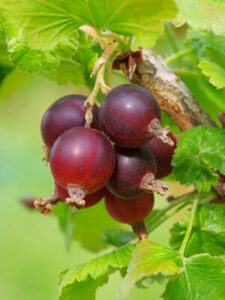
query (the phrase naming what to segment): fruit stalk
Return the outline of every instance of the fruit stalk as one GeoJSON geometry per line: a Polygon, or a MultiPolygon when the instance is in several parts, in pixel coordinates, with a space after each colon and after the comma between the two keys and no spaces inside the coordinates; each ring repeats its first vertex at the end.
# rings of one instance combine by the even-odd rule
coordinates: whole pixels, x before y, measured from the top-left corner
{"type": "Polygon", "coordinates": [[[143,241],[141,240],[145,240],[147,239],[147,235],[148,235],[146,227],[144,222],[142,221],[137,223],[136,223],[132,225],[132,228],[134,232],[138,237],[138,242],[143,241]]]}
{"type": "Polygon", "coordinates": [[[100,90],[100,88],[105,95],[111,88],[105,84],[105,82],[104,78],[107,65],[111,61],[116,57],[119,52],[118,45],[118,43],[111,43],[105,50],[100,58],[96,63],[92,73],[91,76],[95,75],[96,71],[97,73],[98,71],[96,81],[93,89],[89,97],[85,100],[86,113],[85,117],[87,125],[91,124],[92,120],[92,106],[95,104],[97,96],[100,90]]]}

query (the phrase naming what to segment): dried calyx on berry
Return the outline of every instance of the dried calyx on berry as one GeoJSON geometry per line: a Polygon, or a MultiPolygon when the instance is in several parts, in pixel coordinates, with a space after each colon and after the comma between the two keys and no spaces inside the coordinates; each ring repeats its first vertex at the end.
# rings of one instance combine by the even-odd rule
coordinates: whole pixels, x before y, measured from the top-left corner
{"type": "Polygon", "coordinates": [[[154,191],[162,195],[167,194],[168,190],[168,185],[164,182],[159,181],[155,179],[156,166],[156,162],[154,157],[150,149],[146,145],[139,148],[133,149],[128,149],[117,147],[115,147],[116,159],[116,163],[115,168],[107,186],[111,193],[118,197],[125,198],[133,198],[137,197],[141,195],[146,191],[150,192],[154,191]]]}

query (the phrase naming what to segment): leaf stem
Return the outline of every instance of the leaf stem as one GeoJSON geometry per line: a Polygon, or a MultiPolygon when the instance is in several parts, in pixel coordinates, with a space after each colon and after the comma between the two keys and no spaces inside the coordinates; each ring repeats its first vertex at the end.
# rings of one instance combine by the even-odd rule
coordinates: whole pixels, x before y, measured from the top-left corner
{"type": "Polygon", "coordinates": [[[204,198],[200,198],[198,193],[196,192],[192,192],[187,194],[186,194],[176,198],[168,206],[164,208],[154,215],[155,216],[148,221],[150,222],[146,222],[146,225],[149,232],[151,232],[166,221],[176,213],[185,207],[189,205],[194,201],[200,200],[200,203],[205,203],[211,201],[216,198],[216,194],[213,192],[208,193],[204,198]],[[169,214],[166,214],[173,209],[175,208],[177,209],[169,214]]]}
{"type": "Polygon", "coordinates": [[[189,202],[185,203],[184,203],[179,206],[175,209],[169,214],[166,214],[161,217],[162,218],[158,218],[149,226],[148,227],[148,231],[151,232],[152,232],[158,227],[165,222],[170,218],[173,216],[188,205],[191,203],[189,202]]]}
{"type": "Polygon", "coordinates": [[[168,65],[179,58],[183,56],[192,52],[194,50],[191,48],[187,49],[185,49],[174,54],[166,58],[164,61],[165,64],[168,65]]]}
{"type": "Polygon", "coordinates": [[[171,203],[166,207],[161,210],[157,213],[155,215],[150,221],[147,225],[148,230],[150,231],[156,228],[163,223],[163,222],[167,220],[167,217],[165,220],[164,218],[159,222],[159,220],[163,217],[171,210],[181,204],[183,203],[187,204],[185,206],[190,204],[193,200],[194,197],[194,200],[197,194],[192,192],[190,193],[189,193],[179,197],[171,203]],[[158,221],[160,225],[156,226],[155,227],[155,222],[156,224],[158,221]]]}
{"type": "Polygon", "coordinates": [[[193,76],[196,77],[201,77],[201,74],[195,71],[185,69],[173,68],[172,67],[172,71],[177,74],[180,75],[185,75],[193,77],[193,76]]]}
{"type": "Polygon", "coordinates": [[[190,221],[188,225],[187,229],[185,233],[185,235],[180,248],[179,251],[180,254],[183,255],[187,244],[190,237],[193,225],[193,224],[195,217],[197,209],[199,203],[199,199],[196,199],[193,204],[191,214],[190,221]]]}

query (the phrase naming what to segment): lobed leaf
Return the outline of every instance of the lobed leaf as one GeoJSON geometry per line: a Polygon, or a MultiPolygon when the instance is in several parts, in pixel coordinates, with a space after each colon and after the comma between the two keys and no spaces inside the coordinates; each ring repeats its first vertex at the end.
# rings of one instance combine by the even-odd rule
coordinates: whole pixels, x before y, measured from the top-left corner
{"type": "Polygon", "coordinates": [[[201,59],[198,65],[202,72],[205,76],[209,77],[209,82],[213,85],[219,89],[224,88],[225,86],[225,64],[223,69],[220,65],[219,65],[210,61],[203,59],[201,59]]]}
{"type": "Polygon", "coordinates": [[[75,300],[77,299],[88,300],[94,300],[97,288],[101,286],[107,282],[109,275],[117,270],[121,270],[127,267],[132,257],[133,249],[134,251],[135,245],[133,244],[128,244],[120,248],[111,252],[98,257],[91,260],[87,263],[83,265],[76,267],[75,269],[63,271],[60,276],[60,281],[59,300],[66,300],[71,299],[75,300]]]}
{"type": "MultiPolygon", "coordinates": [[[[208,81],[206,77],[202,75],[201,70],[195,67],[194,72],[187,72],[190,70],[184,70],[184,73],[178,73],[179,76],[183,82],[184,82],[194,95],[201,105],[207,112],[214,121],[219,125],[220,125],[217,114],[219,112],[225,111],[224,96],[225,98],[225,90],[223,89],[218,90],[212,85],[208,81]]],[[[194,58],[191,62],[192,66],[198,64],[198,59],[194,58]]]]}
{"type": "Polygon", "coordinates": [[[175,274],[181,272],[180,264],[181,258],[177,251],[145,240],[139,243],[134,252],[134,255],[130,265],[129,264],[128,272],[121,285],[118,293],[120,297],[127,297],[133,285],[138,281],[144,277],[154,275],[160,274],[166,276],[175,274]]]}
{"type": "Polygon", "coordinates": [[[225,4],[223,0],[204,0],[200,1],[196,0],[175,0],[178,7],[178,13],[175,20],[176,25],[180,26],[186,23],[190,25],[193,29],[193,30],[206,32],[211,30],[220,35],[225,35],[224,21],[225,9],[225,4]]]}
{"type": "Polygon", "coordinates": [[[179,275],[172,277],[168,284],[164,293],[162,297],[166,300],[182,299],[183,300],[192,300],[196,299],[201,300],[213,300],[211,299],[223,300],[225,293],[225,264],[224,257],[213,257],[208,254],[201,254],[199,255],[195,255],[188,258],[184,258],[183,265],[183,271],[179,275]]]}
{"type": "Polygon", "coordinates": [[[162,0],[140,0],[142,1],[129,0],[122,2],[118,0],[114,0],[110,2],[90,0],[91,1],[53,0],[44,1],[40,0],[1,0],[0,5],[5,22],[4,26],[7,30],[9,38],[9,49],[13,62],[22,70],[27,70],[30,72],[35,72],[41,70],[54,70],[59,66],[60,60],[66,57],[77,48],[75,31],[82,25],[88,25],[93,27],[99,32],[106,29],[116,33],[136,37],[135,47],[140,46],[152,46],[163,30],[162,21],[172,19],[176,13],[176,6],[173,0],[164,1],[162,0]]]}
{"type": "MultiPolygon", "coordinates": [[[[206,205],[202,205],[198,208],[191,235],[185,249],[185,256],[190,256],[195,254],[204,253],[208,253],[214,256],[225,255],[225,205],[207,204],[206,205]]],[[[170,231],[171,235],[170,240],[170,245],[175,249],[179,249],[183,240],[187,227],[190,221],[190,209],[186,213],[184,218],[174,225],[170,231]]]]}
{"type": "Polygon", "coordinates": [[[209,82],[217,88],[219,89],[224,88],[225,78],[225,54],[224,50],[225,44],[225,37],[216,35],[212,32],[208,32],[207,34],[203,34],[196,32],[190,32],[189,35],[191,48],[192,47],[195,49],[199,59],[198,67],[200,68],[202,72],[205,76],[209,77],[209,82]]]}
{"type": "Polygon", "coordinates": [[[199,126],[184,132],[178,142],[178,147],[175,151],[173,158],[172,164],[174,168],[173,172],[176,178],[180,183],[188,186],[192,184],[200,191],[209,191],[211,187],[217,185],[218,177],[215,171],[219,171],[223,174],[225,174],[225,131],[217,128],[208,128],[203,126],[199,126]]]}

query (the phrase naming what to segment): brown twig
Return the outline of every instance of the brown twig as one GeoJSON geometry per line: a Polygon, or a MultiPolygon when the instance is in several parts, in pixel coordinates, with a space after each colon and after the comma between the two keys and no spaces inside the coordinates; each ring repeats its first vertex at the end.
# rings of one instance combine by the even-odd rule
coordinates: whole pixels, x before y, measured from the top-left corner
{"type": "Polygon", "coordinates": [[[156,97],[159,102],[161,107],[168,113],[171,118],[178,126],[182,130],[186,130],[195,126],[204,125],[211,127],[216,127],[216,125],[210,117],[203,109],[190,91],[175,73],[172,72],[164,63],[161,57],[156,55],[149,49],[142,49],[142,61],[137,66],[131,82],[142,86],[149,90],[156,97]]]}

